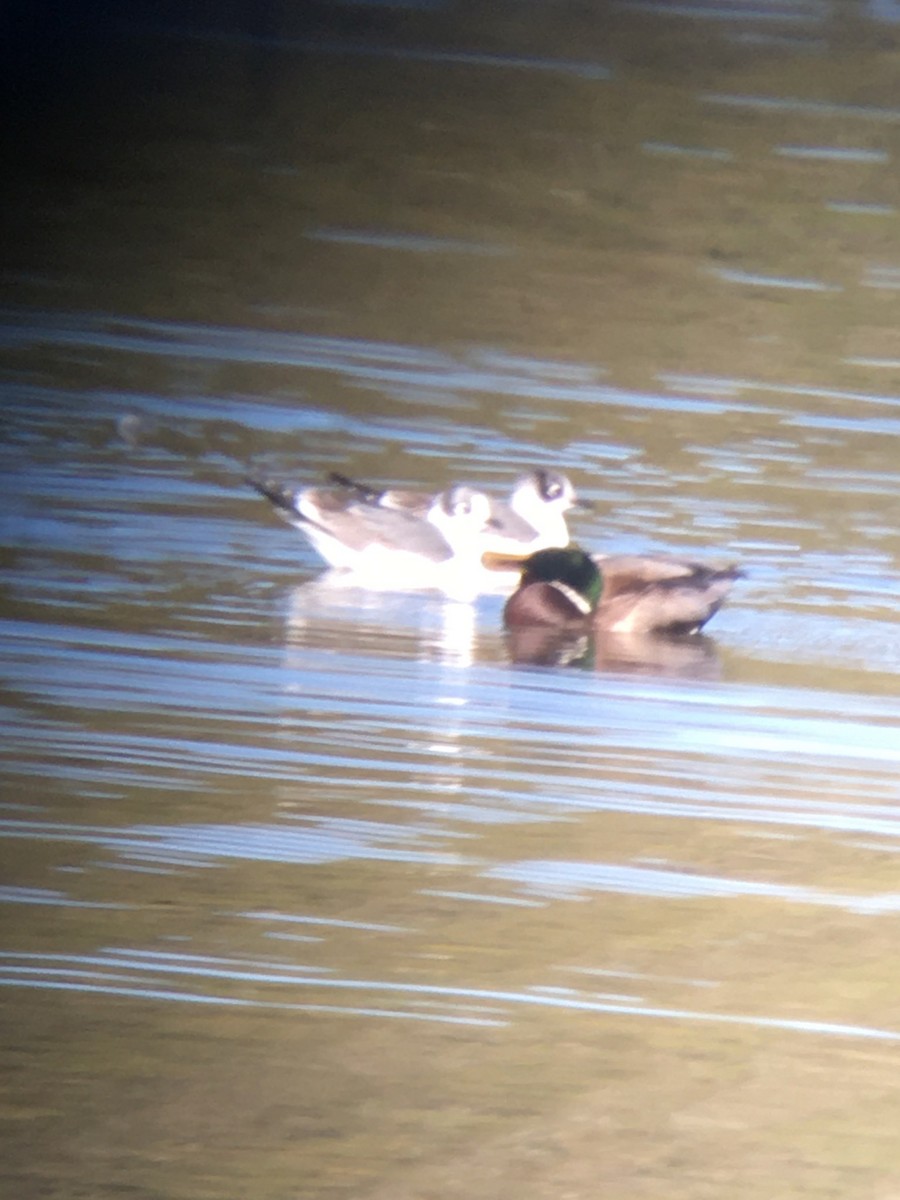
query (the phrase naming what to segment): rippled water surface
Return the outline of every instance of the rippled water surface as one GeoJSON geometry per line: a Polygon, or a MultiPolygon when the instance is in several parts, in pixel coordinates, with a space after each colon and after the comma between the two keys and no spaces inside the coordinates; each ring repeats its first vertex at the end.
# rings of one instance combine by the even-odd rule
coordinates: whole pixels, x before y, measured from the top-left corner
{"type": "Polygon", "coordinates": [[[78,79],[77,100],[25,112],[17,171],[6,179],[2,343],[2,834],[3,1185],[11,1197],[241,1198],[886,1197],[900,1188],[895,1129],[900,1022],[895,948],[900,899],[900,645],[897,511],[900,471],[897,29],[891,7],[793,3],[740,6],[646,4],[511,7],[474,18],[451,6],[338,6],[293,16],[275,4],[209,21],[137,16],[110,39],[116,54],[78,79]],[[381,484],[439,487],[456,479],[501,491],[533,464],[564,469],[594,510],[572,516],[574,536],[592,550],[666,552],[742,563],[748,572],[702,638],[640,649],[599,644],[565,667],[519,663],[500,629],[501,594],[466,605],[426,593],[366,592],[321,575],[317,554],[246,486],[248,470],[306,484],[333,468],[381,484]]]}

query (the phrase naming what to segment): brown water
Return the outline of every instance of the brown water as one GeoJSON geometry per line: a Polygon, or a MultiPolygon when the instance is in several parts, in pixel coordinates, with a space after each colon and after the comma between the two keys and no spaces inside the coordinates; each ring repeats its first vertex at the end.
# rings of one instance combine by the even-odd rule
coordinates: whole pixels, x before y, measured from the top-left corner
{"type": "Polygon", "coordinates": [[[3,1195],[290,1200],[304,1198],[891,1197],[900,1187],[897,1145],[900,677],[897,505],[900,404],[897,29],[868,10],[788,2],[756,8],[509,6],[475,22],[461,7],[304,9],[305,24],[274,6],[209,22],[137,16],[74,96],[33,121],[5,187],[2,578],[3,834],[3,1195]],[[243,484],[248,466],[305,483],[334,468],[375,481],[439,485],[458,478],[501,490],[535,462],[564,469],[597,510],[573,520],[578,541],[597,550],[658,550],[742,561],[748,573],[702,640],[635,663],[599,648],[592,666],[513,665],[494,596],[467,606],[427,595],[369,594],[320,582],[316,554],[243,484]]]}

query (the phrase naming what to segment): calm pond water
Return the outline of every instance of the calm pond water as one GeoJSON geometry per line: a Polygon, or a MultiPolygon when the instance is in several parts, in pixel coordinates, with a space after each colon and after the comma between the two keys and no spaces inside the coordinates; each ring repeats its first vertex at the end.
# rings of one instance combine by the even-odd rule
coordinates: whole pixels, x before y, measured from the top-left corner
{"type": "Polygon", "coordinates": [[[217,25],[158,10],[91,44],[91,66],[23,120],[17,170],[6,177],[2,406],[2,939],[4,1195],[162,1200],[640,1197],[888,1197],[900,1189],[897,1123],[900,1011],[895,948],[900,907],[900,643],[897,496],[900,489],[900,115],[893,8],[788,1],[756,5],[507,6],[476,19],[461,5],[224,10],[217,25]],[[500,490],[535,463],[565,470],[595,510],[572,518],[576,539],[596,551],[662,551],[743,563],[748,573],[702,639],[637,662],[604,652],[571,667],[515,664],[500,629],[501,596],[464,605],[427,594],[368,593],[322,581],[316,554],[245,485],[248,469],[307,483],[333,468],[377,482],[436,487],[457,479],[500,490]]]}

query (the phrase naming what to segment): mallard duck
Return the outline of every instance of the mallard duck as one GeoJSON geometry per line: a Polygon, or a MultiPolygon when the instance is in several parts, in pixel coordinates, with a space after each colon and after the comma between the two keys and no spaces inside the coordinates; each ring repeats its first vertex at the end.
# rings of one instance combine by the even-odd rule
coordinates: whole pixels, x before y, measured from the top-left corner
{"type": "MultiPolygon", "coordinates": [[[[484,537],[484,550],[525,554],[543,547],[568,545],[570,536],[564,514],[574,507],[591,508],[590,502],[579,499],[570,480],[563,473],[539,467],[518,478],[507,502],[491,498],[491,524],[484,537]]],[[[421,518],[425,518],[435,499],[431,493],[390,488],[382,490],[350,478],[338,472],[329,472],[328,480],[361,502],[408,513],[421,518]]]]}
{"type": "MultiPolygon", "coordinates": [[[[593,557],[575,546],[539,550],[522,561],[520,583],[505,605],[504,622],[507,628],[547,627],[574,632],[591,630],[625,634],[686,634],[698,632],[722,605],[735,579],[743,573],[735,566],[716,568],[663,556],[614,555],[593,557]]],[[[507,555],[486,556],[486,565],[500,570],[510,570],[511,562],[507,555]]]]}

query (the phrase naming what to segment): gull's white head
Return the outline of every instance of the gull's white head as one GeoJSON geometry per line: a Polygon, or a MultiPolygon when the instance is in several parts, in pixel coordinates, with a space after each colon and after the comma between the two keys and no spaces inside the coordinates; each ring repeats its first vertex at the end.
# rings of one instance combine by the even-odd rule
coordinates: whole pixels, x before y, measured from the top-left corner
{"type": "Polygon", "coordinates": [[[539,468],[522,477],[515,485],[509,503],[514,512],[535,529],[540,546],[566,546],[570,540],[564,514],[578,502],[574,488],[569,479],[561,473],[539,468]]]}
{"type": "Polygon", "coordinates": [[[491,501],[485,493],[464,485],[456,485],[435,497],[428,514],[428,521],[438,529],[456,555],[480,557],[483,535],[490,529],[491,515],[491,501]]]}

